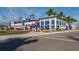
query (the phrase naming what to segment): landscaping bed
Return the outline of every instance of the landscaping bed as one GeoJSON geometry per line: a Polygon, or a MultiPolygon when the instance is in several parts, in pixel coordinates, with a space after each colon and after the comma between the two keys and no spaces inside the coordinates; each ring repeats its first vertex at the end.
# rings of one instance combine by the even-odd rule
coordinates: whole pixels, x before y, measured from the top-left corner
{"type": "Polygon", "coordinates": [[[0,35],[8,35],[19,34],[25,34],[29,32],[30,31],[16,31],[12,30],[6,31],[1,30],[0,33],[0,35]]]}

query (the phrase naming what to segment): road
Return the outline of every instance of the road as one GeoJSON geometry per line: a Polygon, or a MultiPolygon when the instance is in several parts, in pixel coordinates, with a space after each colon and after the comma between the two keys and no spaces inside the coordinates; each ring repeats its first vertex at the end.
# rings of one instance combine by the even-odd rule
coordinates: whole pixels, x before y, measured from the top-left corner
{"type": "Polygon", "coordinates": [[[69,32],[65,33],[67,32],[63,33],[54,34],[44,35],[31,37],[21,38],[12,38],[5,40],[0,40],[0,50],[3,51],[14,51],[12,50],[19,51],[79,51],[79,31],[74,31],[76,32],[69,32]]]}
{"type": "Polygon", "coordinates": [[[31,44],[26,45],[26,44],[22,46],[17,49],[18,50],[23,51],[21,50],[28,51],[79,51],[79,31],[75,32],[63,33],[59,34],[61,33],[57,34],[45,35],[42,36],[32,37],[32,39],[36,39],[39,41],[31,44]]]}

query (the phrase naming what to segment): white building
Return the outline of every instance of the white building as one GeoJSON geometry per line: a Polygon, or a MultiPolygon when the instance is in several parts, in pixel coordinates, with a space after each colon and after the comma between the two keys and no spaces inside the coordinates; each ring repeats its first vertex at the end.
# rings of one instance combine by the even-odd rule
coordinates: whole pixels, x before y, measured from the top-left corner
{"type": "Polygon", "coordinates": [[[79,29],[79,22],[73,22],[72,27],[72,29],[79,29]]]}
{"type": "Polygon", "coordinates": [[[41,18],[39,22],[41,27],[42,26],[43,26],[45,30],[52,30],[50,29],[55,30],[57,29],[57,27],[64,29],[65,29],[66,23],[62,20],[58,19],[55,17],[48,17],[46,18],[41,18]]]}
{"type": "MultiPolygon", "coordinates": [[[[20,22],[15,23],[13,22],[12,21],[11,26],[16,29],[17,28],[23,28],[25,31],[27,29],[28,31],[31,27],[31,29],[35,29],[36,27],[34,26],[36,26],[40,29],[42,27],[45,29],[43,30],[48,30],[52,31],[58,29],[56,28],[64,30],[65,28],[66,30],[66,22],[60,19],[58,19],[55,17],[47,17],[45,18],[40,18],[39,20],[35,20],[31,21],[23,20],[23,21],[19,23],[20,22]]],[[[72,26],[75,30],[77,26],[78,28],[79,23],[75,23],[75,21],[72,25],[72,26]],[[74,25],[75,24],[77,25],[74,25]]]]}

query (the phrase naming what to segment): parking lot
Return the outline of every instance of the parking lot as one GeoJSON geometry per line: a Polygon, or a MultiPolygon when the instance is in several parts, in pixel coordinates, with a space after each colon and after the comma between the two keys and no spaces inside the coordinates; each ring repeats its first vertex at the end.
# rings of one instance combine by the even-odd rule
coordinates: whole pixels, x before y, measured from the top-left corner
{"type": "Polygon", "coordinates": [[[25,44],[16,49],[16,50],[23,51],[79,51],[79,31],[75,31],[77,32],[68,32],[70,33],[66,32],[68,33],[63,33],[55,34],[45,35],[33,37],[32,37],[28,40],[37,40],[37,41],[29,44],[25,44]]]}
{"type": "Polygon", "coordinates": [[[36,33],[38,32],[34,33],[35,32],[27,34],[16,35],[12,35],[0,36],[0,51],[79,51],[79,31],[68,31],[60,32],[62,31],[58,32],[54,32],[46,34],[44,32],[44,34],[39,32],[39,34],[36,33]]]}

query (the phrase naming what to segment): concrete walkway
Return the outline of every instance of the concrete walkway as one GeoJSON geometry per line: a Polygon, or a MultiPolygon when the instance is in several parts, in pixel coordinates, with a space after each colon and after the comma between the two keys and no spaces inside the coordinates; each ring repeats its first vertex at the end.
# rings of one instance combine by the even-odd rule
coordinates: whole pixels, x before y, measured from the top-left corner
{"type": "Polygon", "coordinates": [[[52,32],[31,32],[26,35],[27,36],[36,36],[45,35],[56,34],[63,33],[67,33],[72,32],[79,31],[79,30],[70,30],[66,31],[62,31],[52,32]]]}
{"type": "Polygon", "coordinates": [[[79,31],[79,30],[69,30],[67,31],[63,31],[51,32],[46,33],[44,32],[31,32],[27,34],[23,34],[15,35],[2,35],[0,36],[0,40],[6,40],[8,38],[14,38],[18,37],[21,38],[26,37],[35,36],[46,35],[53,34],[64,33],[69,32],[67,33],[72,32],[79,31]]]}
{"type": "Polygon", "coordinates": [[[63,31],[51,32],[46,33],[46,35],[50,34],[54,34],[63,33],[72,32],[79,31],[79,30],[66,30],[64,31],[63,31]]]}

